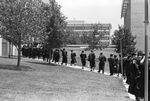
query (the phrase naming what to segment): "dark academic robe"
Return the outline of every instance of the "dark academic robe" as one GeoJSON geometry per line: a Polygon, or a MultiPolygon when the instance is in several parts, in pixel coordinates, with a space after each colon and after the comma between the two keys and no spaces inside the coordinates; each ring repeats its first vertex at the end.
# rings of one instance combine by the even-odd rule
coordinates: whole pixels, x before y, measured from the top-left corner
{"type": "Polygon", "coordinates": [[[76,59],[76,53],[72,52],[74,53],[71,53],[71,64],[73,64],[77,62],[76,59]]]}
{"type": "Polygon", "coordinates": [[[106,57],[104,56],[99,56],[99,70],[104,70],[105,63],[106,61],[106,57]]]}
{"type": "Polygon", "coordinates": [[[142,97],[140,96],[142,96],[143,88],[142,89],[143,83],[142,79],[143,77],[141,76],[145,74],[143,74],[144,72],[143,73],[144,67],[142,71],[139,69],[139,66],[140,65],[131,63],[130,68],[130,79],[128,92],[136,96],[142,97]]]}
{"type": "Polygon", "coordinates": [[[67,51],[62,51],[62,63],[67,63],[67,51]]]}
{"type": "Polygon", "coordinates": [[[112,58],[108,58],[109,66],[111,76],[112,74],[113,76],[114,68],[114,59],[112,58]]]}
{"type": "Polygon", "coordinates": [[[94,53],[90,53],[88,57],[88,61],[90,62],[90,66],[91,68],[95,67],[95,54],[94,53]]]}
{"type": "Polygon", "coordinates": [[[57,62],[56,61],[57,55],[56,57],[57,52],[56,49],[53,53],[53,61],[57,62]]]}
{"type": "Polygon", "coordinates": [[[130,69],[131,59],[126,59],[124,62],[125,73],[127,78],[126,83],[129,84],[131,82],[130,77],[130,69]]]}
{"type": "Polygon", "coordinates": [[[118,73],[118,62],[119,64],[118,58],[115,58],[114,61],[114,65],[113,63],[114,67],[114,71],[113,69],[114,73],[118,73]]]}
{"type": "Polygon", "coordinates": [[[59,62],[60,56],[60,55],[59,51],[56,51],[55,56],[55,62],[59,62]]]}
{"type": "Polygon", "coordinates": [[[81,52],[80,56],[82,64],[82,66],[85,66],[86,64],[86,58],[87,58],[86,54],[82,53],[81,52]]]}

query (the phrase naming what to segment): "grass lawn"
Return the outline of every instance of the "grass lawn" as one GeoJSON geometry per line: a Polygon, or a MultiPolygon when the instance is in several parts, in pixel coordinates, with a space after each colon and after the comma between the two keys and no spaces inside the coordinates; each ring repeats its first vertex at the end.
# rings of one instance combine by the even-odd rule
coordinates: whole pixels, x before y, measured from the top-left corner
{"type": "Polygon", "coordinates": [[[22,59],[21,64],[22,65],[20,70],[16,70],[15,67],[16,63],[16,59],[0,58],[0,101],[130,101],[130,99],[129,99],[126,91],[121,80],[121,79],[96,73],[85,71],[78,69],[69,68],[64,66],[59,66],[51,64],[44,62],[34,60],[25,58],[22,59]]]}

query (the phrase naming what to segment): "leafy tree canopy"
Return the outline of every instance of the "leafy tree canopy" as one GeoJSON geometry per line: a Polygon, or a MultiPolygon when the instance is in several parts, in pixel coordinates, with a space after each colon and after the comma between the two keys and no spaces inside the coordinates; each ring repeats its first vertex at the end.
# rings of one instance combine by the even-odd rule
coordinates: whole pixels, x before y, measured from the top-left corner
{"type": "Polygon", "coordinates": [[[62,39],[63,34],[65,25],[65,18],[60,11],[60,6],[54,1],[56,0],[50,0],[49,4],[46,4],[41,1],[43,0],[0,0],[0,35],[5,39],[12,43],[17,47],[18,51],[18,62],[17,64],[18,68],[20,64],[21,46],[22,44],[27,43],[33,43],[33,42],[32,38],[36,38],[43,43],[47,43],[49,48],[53,48],[60,47],[62,43],[61,39],[62,39]]]}
{"type": "Polygon", "coordinates": [[[98,26],[96,25],[92,27],[94,27],[94,30],[92,34],[90,34],[88,42],[90,50],[91,49],[102,49],[103,45],[102,47],[101,39],[103,36],[103,34],[100,34],[98,31],[98,26]]]}
{"type": "Polygon", "coordinates": [[[36,1],[38,0],[2,0],[0,3],[0,12],[1,32],[2,37],[10,41],[18,48],[18,45],[29,41],[29,37],[34,36],[39,36],[42,28],[43,26],[41,21],[42,16],[41,12],[42,12],[40,7],[42,6],[42,2],[40,0],[36,1]]]}
{"type": "Polygon", "coordinates": [[[57,3],[55,0],[50,0],[50,4],[49,2],[50,5],[48,5],[46,11],[48,15],[52,15],[48,17],[47,16],[46,29],[47,36],[45,41],[45,45],[48,50],[54,48],[58,48],[62,46],[63,44],[63,40],[65,31],[64,30],[66,26],[66,22],[65,21],[66,17],[64,16],[63,15],[60,10],[61,7],[57,3]],[[50,13],[52,14],[49,14],[50,13]]]}
{"type": "Polygon", "coordinates": [[[129,29],[127,29],[123,27],[119,26],[119,29],[117,30],[115,30],[114,35],[112,37],[112,44],[115,45],[116,45],[116,52],[119,53],[120,53],[120,41],[122,41],[122,44],[123,56],[127,56],[126,55],[134,53],[136,51],[135,48],[136,42],[135,41],[136,37],[132,35],[132,34],[129,29]]]}

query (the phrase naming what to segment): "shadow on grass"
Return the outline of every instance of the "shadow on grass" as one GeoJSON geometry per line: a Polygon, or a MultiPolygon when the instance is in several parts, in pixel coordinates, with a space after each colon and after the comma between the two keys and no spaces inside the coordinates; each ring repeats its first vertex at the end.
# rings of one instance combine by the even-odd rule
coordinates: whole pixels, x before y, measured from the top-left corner
{"type": "Polygon", "coordinates": [[[33,69],[31,67],[27,66],[22,66],[18,67],[15,65],[10,65],[4,64],[0,64],[0,69],[7,70],[21,71],[32,71],[33,69]]]}
{"type": "Polygon", "coordinates": [[[6,57],[4,56],[0,56],[0,58],[9,59],[17,59],[17,57],[15,56],[6,57]]]}
{"type": "Polygon", "coordinates": [[[46,65],[53,66],[58,66],[58,65],[50,63],[40,62],[36,62],[26,61],[26,62],[34,64],[46,65]]]}

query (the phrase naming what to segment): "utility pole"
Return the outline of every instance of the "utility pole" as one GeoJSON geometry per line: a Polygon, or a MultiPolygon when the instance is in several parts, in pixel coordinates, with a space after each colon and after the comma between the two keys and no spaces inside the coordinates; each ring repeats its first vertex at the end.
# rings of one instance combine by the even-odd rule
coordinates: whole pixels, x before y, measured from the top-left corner
{"type": "Polygon", "coordinates": [[[121,59],[121,67],[122,79],[123,77],[123,53],[122,46],[122,42],[124,31],[124,26],[122,29],[122,33],[120,39],[120,51],[121,55],[120,53],[121,57],[120,56],[121,59]]]}
{"type": "Polygon", "coordinates": [[[149,73],[148,62],[148,33],[147,33],[149,20],[148,16],[149,18],[148,13],[148,0],[145,0],[145,22],[144,20],[145,26],[145,76],[144,80],[145,78],[144,85],[144,101],[148,101],[148,78],[149,74],[148,71],[149,73]]]}

